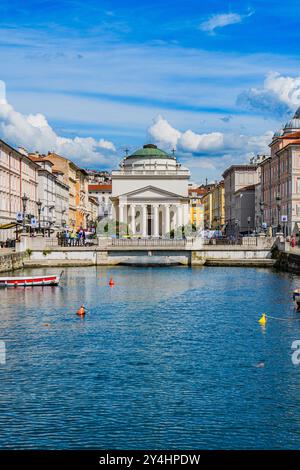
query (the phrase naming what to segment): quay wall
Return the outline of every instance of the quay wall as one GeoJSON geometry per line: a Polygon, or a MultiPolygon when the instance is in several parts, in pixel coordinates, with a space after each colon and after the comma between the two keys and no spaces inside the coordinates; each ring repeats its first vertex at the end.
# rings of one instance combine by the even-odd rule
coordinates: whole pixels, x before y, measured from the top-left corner
{"type": "Polygon", "coordinates": [[[96,247],[85,248],[85,247],[54,248],[50,250],[33,250],[29,257],[24,262],[25,266],[36,267],[55,266],[59,267],[70,266],[117,265],[150,266],[168,266],[173,265],[196,266],[210,265],[219,266],[270,266],[275,262],[271,258],[270,250],[264,249],[229,246],[205,246],[201,249],[187,249],[145,248],[141,249],[129,248],[123,249],[119,247],[114,247],[103,249],[96,247]]]}
{"type": "Polygon", "coordinates": [[[26,257],[26,253],[7,253],[3,254],[0,254],[0,273],[4,272],[11,271],[22,268],[26,257]]]}
{"type": "Polygon", "coordinates": [[[281,271],[288,272],[300,275],[300,254],[296,253],[286,252],[284,251],[279,253],[276,261],[274,267],[279,270],[281,271]]]}

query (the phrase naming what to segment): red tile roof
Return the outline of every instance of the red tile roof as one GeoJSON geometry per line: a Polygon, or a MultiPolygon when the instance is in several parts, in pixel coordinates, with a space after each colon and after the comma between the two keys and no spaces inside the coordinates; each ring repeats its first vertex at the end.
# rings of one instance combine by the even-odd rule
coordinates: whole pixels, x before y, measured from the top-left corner
{"type": "Polygon", "coordinates": [[[53,163],[49,160],[46,158],[44,158],[36,157],[32,155],[28,155],[28,157],[31,161],[38,162],[44,162],[42,163],[46,162],[51,164],[52,167],[53,165],[53,163]]]}
{"type": "Polygon", "coordinates": [[[208,190],[204,188],[190,188],[188,189],[189,195],[193,195],[196,194],[197,196],[201,196],[207,194],[208,190]]]}
{"type": "Polygon", "coordinates": [[[112,184],[93,184],[88,186],[89,191],[112,191],[112,184]]]}

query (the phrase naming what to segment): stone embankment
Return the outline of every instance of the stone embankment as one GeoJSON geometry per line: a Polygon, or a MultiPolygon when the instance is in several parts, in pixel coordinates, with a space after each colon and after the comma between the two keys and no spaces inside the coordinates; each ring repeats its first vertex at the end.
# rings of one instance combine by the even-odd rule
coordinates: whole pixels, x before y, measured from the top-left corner
{"type": "Polygon", "coordinates": [[[269,267],[275,263],[271,256],[271,246],[262,246],[210,245],[198,246],[195,244],[190,245],[182,243],[166,245],[153,244],[149,243],[132,245],[126,243],[118,245],[86,247],[63,247],[53,246],[47,250],[38,250],[33,249],[31,255],[25,262],[25,266],[32,267],[40,267],[55,266],[59,267],[70,266],[106,266],[121,265],[144,266],[170,266],[174,265],[197,266],[246,266],[269,267]]]}
{"type": "Polygon", "coordinates": [[[20,252],[14,254],[1,262],[1,271],[16,269],[20,267],[33,267],[102,266],[126,265],[139,266],[171,266],[175,265],[192,266],[219,266],[268,267],[273,266],[275,261],[272,257],[272,248],[276,239],[264,237],[243,238],[239,244],[222,244],[204,241],[200,239],[176,240],[140,239],[136,240],[118,239],[104,239],[94,240],[92,246],[69,246],[65,247],[59,246],[56,239],[45,239],[41,237],[31,238],[23,236],[17,248],[20,252]]]}
{"type": "Polygon", "coordinates": [[[0,251],[0,273],[5,272],[11,271],[22,268],[24,264],[24,261],[27,255],[24,253],[17,253],[13,252],[1,253],[0,251]]]}
{"type": "Polygon", "coordinates": [[[276,261],[274,267],[279,270],[281,271],[288,272],[300,275],[300,250],[293,250],[289,251],[283,251],[278,253],[276,261]]]}

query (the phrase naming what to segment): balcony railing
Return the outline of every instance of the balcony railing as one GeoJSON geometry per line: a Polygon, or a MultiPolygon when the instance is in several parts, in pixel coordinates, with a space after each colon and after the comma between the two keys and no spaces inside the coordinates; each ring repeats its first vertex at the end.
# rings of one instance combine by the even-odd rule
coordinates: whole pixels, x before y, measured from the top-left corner
{"type": "Polygon", "coordinates": [[[173,170],[158,170],[152,169],[154,170],[116,170],[112,171],[112,176],[136,176],[149,175],[166,176],[189,176],[190,174],[189,170],[179,170],[181,169],[173,170]]]}

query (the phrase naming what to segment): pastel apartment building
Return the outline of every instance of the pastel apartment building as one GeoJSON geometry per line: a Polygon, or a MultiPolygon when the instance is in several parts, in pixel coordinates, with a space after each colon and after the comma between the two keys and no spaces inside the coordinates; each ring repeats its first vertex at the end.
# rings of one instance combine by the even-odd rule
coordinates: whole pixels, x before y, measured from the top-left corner
{"type": "Polygon", "coordinates": [[[1,139],[0,141],[0,241],[4,241],[8,238],[15,238],[15,228],[8,225],[16,223],[16,219],[17,213],[23,213],[23,208],[22,197],[25,195],[27,199],[26,204],[26,224],[30,224],[30,219],[37,215],[38,168],[38,165],[32,161],[23,153],[15,149],[1,139]]]}
{"type": "Polygon", "coordinates": [[[278,230],[284,231],[286,235],[291,235],[294,230],[298,231],[300,222],[300,108],[298,108],[292,119],[285,124],[284,128],[276,131],[270,144],[271,152],[271,156],[261,164],[261,183],[262,205],[264,223],[272,229],[274,235],[278,230]]]}
{"type": "Polygon", "coordinates": [[[225,208],[225,228],[227,236],[235,236],[241,231],[245,231],[244,223],[241,219],[241,207],[248,208],[250,212],[247,214],[243,213],[243,217],[251,217],[251,229],[254,229],[254,211],[255,213],[254,204],[255,206],[254,197],[254,186],[260,182],[260,167],[259,162],[253,162],[252,163],[239,165],[233,165],[226,169],[223,174],[224,182],[225,208]],[[238,198],[242,198],[244,189],[247,188],[246,192],[248,203],[244,206],[238,198]],[[253,210],[249,208],[249,198],[248,197],[250,192],[253,192],[253,210]]]}

